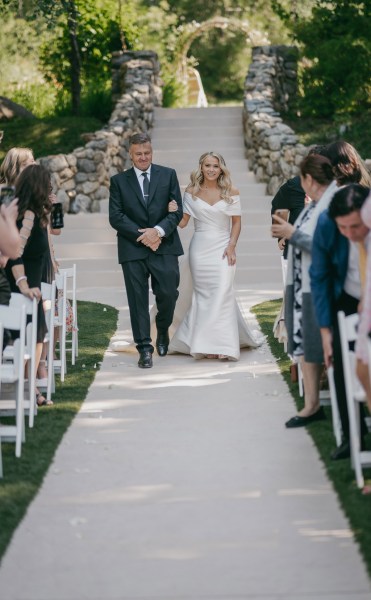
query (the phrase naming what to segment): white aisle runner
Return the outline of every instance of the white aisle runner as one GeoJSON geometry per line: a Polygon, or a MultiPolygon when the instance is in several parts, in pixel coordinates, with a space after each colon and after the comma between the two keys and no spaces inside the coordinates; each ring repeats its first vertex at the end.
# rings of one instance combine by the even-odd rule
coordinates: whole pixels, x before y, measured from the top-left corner
{"type": "MultiPolygon", "coordinates": [[[[66,434],[39,493],[14,536],[0,568],[0,596],[2,600],[305,600],[370,600],[371,585],[349,528],[309,436],[302,430],[286,431],[283,424],[296,410],[267,346],[257,350],[243,351],[239,362],[197,361],[185,356],[155,357],[154,368],[144,372],[136,367],[136,354],[107,352],[81,411],[66,434]]],[[[263,195],[263,186],[255,184],[244,159],[240,108],[158,110],[153,138],[154,162],[177,167],[183,187],[201,152],[215,150],[224,154],[235,184],[241,190],[244,228],[238,246],[237,289],[247,309],[252,304],[281,294],[281,269],[275,241],[269,239],[269,199],[263,195]]],[[[78,262],[79,298],[109,303],[121,308],[117,340],[131,339],[121,271],[116,262],[115,234],[109,227],[106,215],[68,216],[66,230],[56,244],[56,252],[64,264],[78,262]]],[[[192,231],[184,233],[185,246],[192,231]]]]}

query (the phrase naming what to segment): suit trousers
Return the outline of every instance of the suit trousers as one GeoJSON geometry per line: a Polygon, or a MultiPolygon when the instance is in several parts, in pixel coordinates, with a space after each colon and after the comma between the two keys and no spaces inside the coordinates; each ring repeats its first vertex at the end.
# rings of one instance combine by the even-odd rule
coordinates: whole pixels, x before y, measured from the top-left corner
{"type": "MultiPolygon", "coordinates": [[[[345,382],[343,372],[343,363],[342,359],[340,335],[337,318],[336,316],[333,328],[333,354],[334,376],[334,380],[340,417],[344,439],[349,439],[349,421],[346,397],[345,382]]],[[[336,303],[336,312],[343,311],[346,316],[356,313],[358,308],[359,300],[349,295],[344,290],[336,303]]],[[[365,421],[365,416],[362,404],[360,407],[361,429],[361,436],[364,436],[367,431],[367,427],[365,421]]],[[[351,345],[350,350],[354,350],[354,344],[351,345]]]]}
{"type": "Polygon", "coordinates": [[[156,321],[157,331],[165,334],[172,323],[176,301],[178,297],[179,271],[178,256],[157,254],[153,252],[143,259],[129,261],[122,263],[124,277],[128,300],[131,324],[134,339],[138,352],[147,351],[153,352],[154,348],[151,343],[149,305],[149,278],[151,278],[151,287],[156,300],[157,310],[156,321]]]}

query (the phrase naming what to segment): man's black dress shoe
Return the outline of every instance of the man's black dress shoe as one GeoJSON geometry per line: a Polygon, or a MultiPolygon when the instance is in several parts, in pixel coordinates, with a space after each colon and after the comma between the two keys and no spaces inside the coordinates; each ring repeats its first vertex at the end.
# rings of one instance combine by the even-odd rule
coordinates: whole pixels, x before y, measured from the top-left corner
{"type": "Polygon", "coordinates": [[[295,428],[305,426],[313,422],[322,420],[326,419],[325,413],[322,406],[318,411],[312,415],[305,417],[300,416],[296,416],[288,420],[285,424],[286,428],[295,428]]]}
{"type": "Polygon", "coordinates": [[[156,341],[156,349],[159,356],[166,356],[167,352],[168,352],[169,338],[168,332],[164,332],[166,333],[158,333],[156,341]]]}
{"type": "Polygon", "coordinates": [[[141,368],[150,368],[153,366],[152,357],[152,353],[148,351],[142,351],[144,352],[140,352],[140,358],[139,356],[138,366],[141,368]]]}
{"type": "Polygon", "coordinates": [[[350,458],[350,445],[349,440],[343,440],[341,444],[331,453],[331,459],[335,461],[350,458]]]}

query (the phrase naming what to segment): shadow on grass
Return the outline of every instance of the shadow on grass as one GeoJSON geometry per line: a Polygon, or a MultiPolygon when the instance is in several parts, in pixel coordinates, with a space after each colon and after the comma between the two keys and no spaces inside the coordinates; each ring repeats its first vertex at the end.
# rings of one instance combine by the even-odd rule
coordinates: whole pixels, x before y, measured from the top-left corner
{"type": "MultiPolygon", "coordinates": [[[[314,442],[323,461],[329,477],[337,493],[342,506],[358,543],[370,576],[371,575],[371,496],[363,496],[361,492],[356,485],[354,474],[350,464],[350,460],[331,461],[330,454],[336,444],[332,429],[331,411],[330,407],[325,407],[327,420],[310,424],[307,428],[314,442]]],[[[262,330],[266,335],[270,348],[280,367],[283,376],[298,408],[303,407],[303,401],[300,397],[297,383],[292,383],[290,377],[290,366],[291,362],[284,350],[283,346],[274,337],[272,331],[274,321],[279,311],[282,300],[278,299],[254,306],[251,310],[256,315],[262,330]]],[[[365,476],[371,478],[371,470],[364,470],[365,476]]],[[[370,435],[367,447],[371,446],[370,435]]]]}
{"type": "MultiPolygon", "coordinates": [[[[104,353],[108,346],[110,339],[116,330],[118,313],[115,308],[92,302],[78,302],[79,333],[79,354],[75,366],[71,367],[68,359],[68,372],[64,383],[60,383],[57,375],[56,380],[56,392],[53,396],[54,406],[40,408],[33,429],[28,429],[26,417],[26,442],[23,446],[21,458],[17,459],[14,454],[14,444],[2,443],[3,466],[4,476],[0,483],[0,559],[5,551],[15,529],[23,517],[29,504],[37,492],[52,461],[61,439],[79,410],[103,358],[104,353]]],[[[2,419],[4,423],[8,420],[2,419]]]]}

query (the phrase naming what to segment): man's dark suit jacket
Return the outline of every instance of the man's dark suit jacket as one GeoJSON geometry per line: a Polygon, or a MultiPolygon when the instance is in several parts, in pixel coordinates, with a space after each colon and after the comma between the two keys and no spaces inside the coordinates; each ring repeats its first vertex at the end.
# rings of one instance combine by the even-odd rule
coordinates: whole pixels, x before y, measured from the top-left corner
{"type": "Polygon", "coordinates": [[[112,227],[117,231],[118,245],[118,263],[146,258],[153,251],[141,243],[136,241],[140,234],[137,229],[148,228],[158,225],[166,232],[156,253],[157,254],[170,255],[179,255],[184,254],[177,230],[177,226],[183,215],[181,195],[178,180],[174,169],[152,164],[151,169],[148,205],[146,206],[138,180],[133,168],[112,177],[110,187],[109,214],[109,221],[112,227]],[[178,210],[172,213],[168,213],[168,204],[172,199],[177,200],[178,210]]]}

